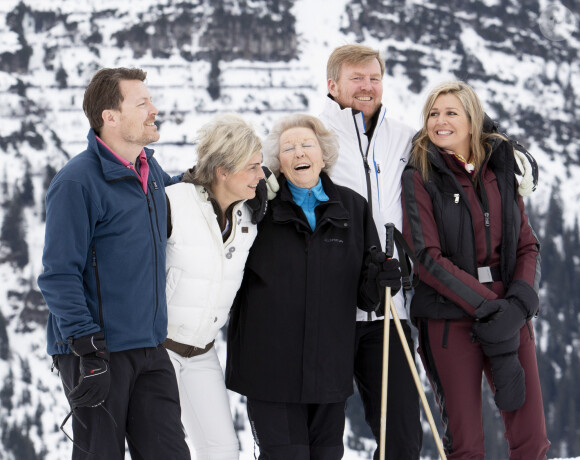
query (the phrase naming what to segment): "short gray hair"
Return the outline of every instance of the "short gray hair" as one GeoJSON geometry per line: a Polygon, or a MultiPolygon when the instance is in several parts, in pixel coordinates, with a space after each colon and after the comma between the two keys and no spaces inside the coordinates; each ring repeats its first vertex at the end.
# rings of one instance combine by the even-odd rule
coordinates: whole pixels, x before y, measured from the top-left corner
{"type": "Polygon", "coordinates": [[[338,159],[339,146],[337,137],[335,133],[327,129],[319,119],[313,116],[305,114],[294,114],[279,119],[274,125],[264,142],[263,150],[264,162],[277,177],[280,171],[280,163],[279,159],[280,149],[279,141],[282,134],[286,131],[293,128],[307,128],[312,130],[316,136],[322,151],[322,155],[325,165],[321,170],[328,173],[338,159]]]}
{"type": "Polygon", "coordinates": [[[214,181],[219,167],[223,168],[225,172],[235,173],[241,170],[255,153],[260,151],[262,147],[261,140],[256,134],[252,126],[237,114],[224,114],[217,116],[201,127],[197,134],[197,163],[195,169],[195,182],[206,187],[210,186],[214,181]]]}

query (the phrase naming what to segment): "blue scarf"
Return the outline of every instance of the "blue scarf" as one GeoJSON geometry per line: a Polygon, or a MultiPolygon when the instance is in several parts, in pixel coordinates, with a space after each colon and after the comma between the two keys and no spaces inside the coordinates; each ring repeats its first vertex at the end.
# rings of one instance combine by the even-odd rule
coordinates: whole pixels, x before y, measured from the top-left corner
{"type": "Polygon", "coordinates": [[[297,205],[301,207],[305,215],[312,230],[314,230],[316,225],[316,218],[314,210],[321,202],[328,201],[329,198],[324,191],[320,177],[318,183],[313,188],[309,189],[299,187],[288,181],[287,182],[294,201],[297,205]]]}

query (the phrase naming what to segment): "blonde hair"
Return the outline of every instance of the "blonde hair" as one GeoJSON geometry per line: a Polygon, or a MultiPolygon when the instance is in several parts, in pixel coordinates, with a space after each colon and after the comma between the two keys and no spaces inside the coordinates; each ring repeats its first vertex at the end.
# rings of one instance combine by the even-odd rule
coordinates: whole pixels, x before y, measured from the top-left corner
{"type": "Polygon", "coordinates": [[[381,71],[381,76],[383,76],[385,72],[385,64],[378,51],[364,45],[356,44],[338,46],[331,54],[327,62],[327,80],[339,81],[341,71],[343,63],[352,64],[362,64],[376,59],[379,63],[381,71]]]}
{"type": "Polygon", "coordinates": [[[410,164],[420,172],[424,180],[427,180],[430,167],[430,163],[428,159],[428,151],[430,142],[427,127],[430,112],[437,98],[441,95],[451,94],[459,99],[470,123],[471,128],[470,152],[472,161],[475,167],[475,172],[479,171],[487,153],[491,147],[489,142],[492,137],[504,139],[504,137],[496,133],[483,133],[483,126],[485,114],[481,102],[472,87],[461,81],[446,81],[433,88],[429,94],[422,110],[423,125],[413,142],[410,164]]]}
{"type": "Polygon", "coordinates": [[[235,173],[241,170],[255,153],[261,150],[262,144],[251,125],[238,115],[234,114],[223,114],[215,117],[198,131],[196,139],[198,143],[197,150],[198,161],[195,167],[195,182],[206,187],[210,186],[215,180],[217,173],[217,169],[221,167],[226,173],[235,173]]]}
{"type": "Polygon", "coordinates": [[[264,162],[277,177],[280,171],[280,163],[279,159],[280,149],[279,141],[282,134],[286,131],[293,128],[307,128],[312,130],[316,136],[322,152],[322,157],[325,164],[321,171],[328,172],[337,161],[339,148],[337,138],[334,132],[328,130],[320,120],[313,116],[305,114],[294,114],[279,119],[274,125],[264,142],[263,150],[264,162]]]}

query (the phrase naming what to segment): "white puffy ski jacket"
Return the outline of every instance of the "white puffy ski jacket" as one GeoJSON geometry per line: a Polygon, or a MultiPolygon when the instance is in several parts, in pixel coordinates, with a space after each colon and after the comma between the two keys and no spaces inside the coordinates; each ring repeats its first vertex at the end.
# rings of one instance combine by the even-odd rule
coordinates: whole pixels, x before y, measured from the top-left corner
{"type": "Polygon", "coordinates": [[[251,223],[251,212],[243,202],[236,204],[232,213],[232,230],[228,240],[224,243],[214,210],[207,191],[203,186],[182,182],[165,189],[171,208],[172,233],[167,243],[167,278],[166,289],[168,312],[168,338],[180,343],[200,347],[204,347],[214,339],[222,326],[226,323],[232,303],[241,283],[245,264],[249,250],[257,234],[257,226],[251,223]]]}

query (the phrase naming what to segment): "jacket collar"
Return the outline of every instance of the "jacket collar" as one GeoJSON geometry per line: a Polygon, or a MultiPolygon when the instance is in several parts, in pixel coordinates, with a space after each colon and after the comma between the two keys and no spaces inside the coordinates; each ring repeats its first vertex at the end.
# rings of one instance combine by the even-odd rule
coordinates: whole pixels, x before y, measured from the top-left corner
{"type": "MultiPolygon", "coordinates": [[[[479,175],[486,167],[490,167],[495,173],[507,169],[513,172],[514,167],[513,166],[514,161],[513,156],[513,152],[509,145],[509,143],[499,138],[493,138],[490,140],[491,148],[491,152],[487,154],[479,172],[477,174],[479,175]]],[[[444,158],[433,143],[429,142],[428,153],[430,163],[436,168],[447,173],[452,173],[444,158]]]]}
{"type": "MultiPolygon", "coordinates": [[[[324,191],[329,198],[327,202],[321,202],[317,207],[317,225],[327,222],[339,227],[350,227],[350,215],[347,209],[343,206],[337,186],[330,179],[326,173],[321,172],[320,177],[324,191]]],[[[310,227],[302,210],[294,201],[286,179],[282,174],[277,178],[280,185],[280,190],[277,197],[271,202],[272,216],[273,221],[279,223],[285,223],[291,221],[297,222],[310,230],[310,227]]]]}
{"type": "MultiPolygon", "coordinates": [[[[87,136],[88,144],[87,150],[95,154],[100,164],[105,180],[109,181],[113,181],[126,178],[133,178],[138,179],[137,176],[119,162],[105,147],[100,145],[96,138],[96,135],[92,127],[89,131],[87,136]]],[[[154,151],[145,147],[144,149],[147,157],[147,161],[149,161],[153,155],[154,151]]]]}
{"type": "MultiPolygon", "coordinates": [[[[328,114],[333,120],[337,120],[343,128],[351,129],[353,118],[357,126],[358,130],[361,135],[365,133],[368,129],[365,125],[364,116],[362,112],[356,109],[348,107],[343,109],[334,99],[330,94],[328,94],[325,101],[324,112],[328,114]]],[[[386,116],[386,110],[385,106],[381,104],[378,111],[374,116],[376,119],[374,132],[377,129],[384,120],[386,116]]]]}

